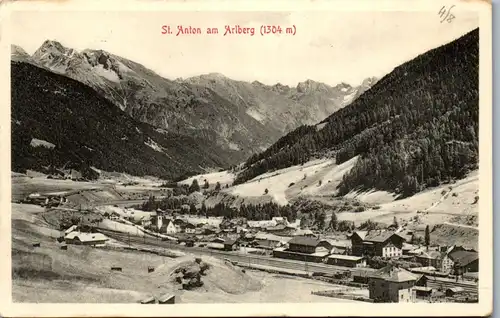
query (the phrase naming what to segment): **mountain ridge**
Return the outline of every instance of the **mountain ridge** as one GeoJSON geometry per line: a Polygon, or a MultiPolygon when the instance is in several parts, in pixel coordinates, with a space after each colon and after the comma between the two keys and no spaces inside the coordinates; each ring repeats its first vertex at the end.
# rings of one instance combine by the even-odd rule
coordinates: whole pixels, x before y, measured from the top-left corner
{"type": "Polygon", "coordinates": [[[219,73],[204,74],[186,79],[171,80],[164,78],[141,64],[102,50],[84,50],[80,52],[64,46],[56,41],[46,40],[34,53],[31,58],[40,65],[56,73],[70,77],[90,86],[135,119],[165,130],[193,137],[205,139],[210,143],[214,143],[231,153],[229,160],[234,165],[244,160],[254,153],[264,150],[285,133],[301,125],[314,123],[349,103],[358,92],[356,88],[350,87],[351,91],[345,94],[341,91],[322,83],[316,84],[329,89],[297,93],[297,87],[285,94],[277,92],[274,86],[233,80],[219,73]],[[350,97],[344,100],[344,94],[350,97]]]}

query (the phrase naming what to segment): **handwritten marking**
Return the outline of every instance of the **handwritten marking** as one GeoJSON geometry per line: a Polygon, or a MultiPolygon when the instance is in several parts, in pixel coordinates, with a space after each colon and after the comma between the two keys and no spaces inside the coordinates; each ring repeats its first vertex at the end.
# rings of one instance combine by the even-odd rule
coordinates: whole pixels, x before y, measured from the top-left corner
{"type": "Polygon", "coordinates": [[[456,6],[454,4],[447,9],[446,10],[446,6],[443,6],[438,13],[442,19],[439,23],[443,23],[445,20],[449,23],[451,23],[454,18],[455,20],[455,16],[451,13],[452,8],[456,6]]]}

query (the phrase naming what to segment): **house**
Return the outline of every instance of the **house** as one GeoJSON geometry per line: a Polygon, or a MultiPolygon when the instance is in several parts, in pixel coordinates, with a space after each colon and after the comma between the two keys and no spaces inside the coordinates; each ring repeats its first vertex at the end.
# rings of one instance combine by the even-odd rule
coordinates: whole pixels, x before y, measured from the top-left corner
{"type": "Polygon", "coordinates": [[[428,299],[431,297],[432,297],[434,291],[433,288],[429,287],[419,286],[414,286],[413,289],[415,293],[416,298],[427,299],[428,299]]]}
{"type": "Polygon", "coordinates": [[[466,291],[461,287],[451,287],[446,289],[445,294],[448,297],[453,297],[453,296],[462,294],[466,291]]]}
{"type": "Polygon", "coordinates": [[[402,250],[402,254],[405,255],[416,255],[412,252],[415,250],[419,248],[415,245],[407,243],[403,243],[402,250]]]}
{"type": "Polygon", "coordinates": [[[317,248],[323,248],[329,251],[333,248],[328,241],[324,240],[320,240],[316,238],[304,236],[294,236],[288,243],[289,246],[288,251],[292,252],[309,254],[317,252],[317,248]]]}
{"type": "Polygon", "coordinates": [[[440,247],[441,255],[441,266],[439,267],[443,273],[452,273],[460,275],[464,273],[471,272],[478,272],[478,268],[479,262],[478,253],[474,250],[468,250],[460,246],[451,246],[449,247],[440,247]]]}
{"type": "Polygon", "coordinates": [[[214,234],[219,233],[218,229],[215,228],[210,226],[207,226],[202,229],[202,234],[206,235],[210,235],[214,234]]]}
{"type": "Polygon", "coordinates": [[[453,262],[453,270],[456,275],[462,275],[468,272],[479,272],[479,261],[478,252],[471,250],[454,250],[448,254],[448,258],[453,262]]]}
{"type": "Polygon", "coordinates": [[[369,298],[377,302],[390,302],[395,303],[402,302],[414,302],[416,297],[416,293],[414,293],[413,289],[420,277],[402,268],[393,265],[389,265],[371,274],[368,280],[369,290],[369,298]]]}
{"type": "Polygon", "coordinates": [[[314,237],[296,236],[291,239],[288,243],[288,248],[283,247],[275,248],[273,251],[273,257],[282,258],[292,259],[301,261],[312,262],[325,262],[328,255],[329,255],[332,248],[331,244],[325,240],[320,240],[314,237]]]}
{"type": "Polygon", "coordinates": [[[151,226],[152,223],[151,218],[144,216],[142,217],[141,217],[140,221],[140,225],[143,227],[147,227],[151,226]]]}
{"type": "Polygon", "coordinates": [[[113,211],[110,215],[109,219],[113,221],[116,221],[120,219],[120,215],[118,213],[114,212],[113,211]]]}
{"type": "Polygon", "coordinates": [[[167,234],[173,234],[177,233],[177,230],[174,224],[171,219],[163,219],[161,223],[161,227],[159,226],[158,228],[160,233],[167,234]]]}
{"type": "Polygon", "coordinates": [[[74,181],[81,180],[82,178],[82,174],[78,171],[74,169],[71,169],[70,173],[68,177],[72,180],[74,181]]]}
{"type": "Polygon", "coordinates": [[[196,230],[196,226],[190,223],[186,223],[184,226],[184,232],[190,234],[194,234],[196,230]]]}
{"type": "Polygon", "coordinates": [[[359,268],[359,269],[352,271],[352,276],[353,282],[363,284],[368,284],[370,276],[373,272],[372,269],[368,268],[359,268]]]}
{"type": "Polygon", "coordinates": [[[175,218],[173,221],[174,225],[178,225],[182,226],[187,222],[181,218],[175,218]]]}
{"type": "Polygon", "coordinates": [[[365,267],[366,265],[366,260],[365,258],[360,256],[342,255],[332,255],[328,256],[327,264],[346,267],[365,267]]]}
{"type": "Polygon", "coordinates": [[[257,240],[264,240],[269,241],[273,243],[277,246],[280,245],[285,245],[293,238],[284,236],[279,236],[274,234],[262,232],[259,232],[255,234],[254,239],[257,240]]]}
{"type": "Polygon", "coordinates": [[[312,230],[306,229],[297,229],[293,231],[292,235],[295,236],[303,236],[312,237],[316,237],[312,230]]]}
{"type": "Polygon", "coordinates": [[[358,231],[351,234],[352,254],[356,256],[367,256],[396,257],[403,255],[403,251],[402,250],[405,239],[397,233],[393,231],[358,231]]]}
{"type": "Polygon", "coordinates": [[[238,243],[237,239],[226,239],[223,244],[224,244],[224,250],[229,251],[233,251],[238,249],[238,243]]]}
{"type": "Polygon", "coordinates": [[[430,266],[436,268],[441,268],[442,258],[442,253],[438,251],[427,251],[415,256],[416,262],[421,264],[424,267],[430,266]]]}
{"type": "Polygon", "coordinates": [[[225,241],[225,239],[218,237],[215,238],[210,241],[213,243],[218,243],[223,244],[225,241]]]}
{"type": "Polygon", "coordinates": [[[104,244],[108,239],[107,237],[100,233],[87,233],[74,231],[65,236],[65,241],[67,244],[84,245],[94,245],[92,246],[104,244]]]}

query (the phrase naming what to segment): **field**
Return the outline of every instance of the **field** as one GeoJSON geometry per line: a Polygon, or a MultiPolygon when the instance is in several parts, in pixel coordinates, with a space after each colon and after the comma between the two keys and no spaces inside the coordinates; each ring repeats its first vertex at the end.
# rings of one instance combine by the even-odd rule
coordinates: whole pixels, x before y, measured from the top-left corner
{"type": "Polygon", "coordinates": [[[294,166],[284,169],[264,174],[243,184],[235,186],[226,191],[233,195],[243,197],[250,197],[263,196],[266,189],[268,190],[268,196],[278,203],[283,205],[300,196],[320,195],[327,194],[331,196],[336,192],[336,187],[340,181],[343,174],[347,171],[354,165],[356,158],[355,158],[341,165],[335,165],[334,160],[330,159],[313,160],[301,166],[294,166]],[[322,181],[321,185],[318,184],[321,179],[322,181]]]}
{"type": "Polygon", "coordinates": [[[178,183],[182,184],[189,185],[196,179],[200,186],[204,184],[204,180],[208,181],[210,185],[214,185],[218,182],[223,186],[227,185],[227,184],[231,185],[234,180],[235,176],[231,172],[225,171],[220,172],[216,172],[197,175],[190,177],[178,183]]]}
{"type": "Polygon", "coordinates": [[[287,278],[257,271],[245,271],[210,256],[203,256],[203,261],[212,266],[203,278],[204,286],[196,290],[180,290],[178,285],[172,279],[172,273],[178,268],[192,264],[194,257],[189,255],[177,258],[172,258],[141,252],[109,248],[97,248],[69,245],[67,250],[60,250],[60,245],[55,239],[61,232],[50,229],[38,216],[44,210],[38,206],[13,204],[12,221],[13,226],[12,245],[13,301],[18,302],[49,302],[126,303],[137,302],[150,296],[158,297],[166,293],[176,295],[176,302],[183,303],[246,302],[345,302],[342,300],[311,295],[311,291],[338,288],[334,285],[298,278],[287,278]],[[111,267],[122,266],[123,272],[110,271],[111,267]],[[148,266],[155,267],[155,272],[148,273],[148,266]],[[294,294],[282,292],[283,290],[294,290],[294,294]],[[35,242],[40,243],[40,247],[32,247],[35,242]]]}
{"type": "Polygon", "coordinates": [[[105,185],[89,182],[77,182],[70,180],[65,180],[47,179],[45,175],[37,174],[33,176],[15,173],[12,173],[12,200],[19,200],[24,198],[31,193],[35,193],[36,192],[41,193],[64,192],[78,190],[85,190],[105,187],[105,185]]]}
{"type": "Polygon", "coordinates": [[[478,196],[479,182],[477,171],[462,180],[460,180],[453,184],[445,185],[419,193],[409,198],[395,201],[382,203],[387,200],[387,194],[382,200],[378,201],[372,199],[377,196],[383,197],[385,193],[363,193],[351,196],[359,200],[364,201],[367,196],[371,203],[379,203],[379,209],[375,210],[370,210],[360,213],[342,213],[339,217],[340,219],[353,220],[360,222],[370,219],[374,221],[385,222],[391,222],[394,216],[409,219],[416,216],[418,211],[424,212],[421,216],[422,221],[433,224],[445,222],[458,215],[478,215],[478,206],[475,197],[478,196]]]}

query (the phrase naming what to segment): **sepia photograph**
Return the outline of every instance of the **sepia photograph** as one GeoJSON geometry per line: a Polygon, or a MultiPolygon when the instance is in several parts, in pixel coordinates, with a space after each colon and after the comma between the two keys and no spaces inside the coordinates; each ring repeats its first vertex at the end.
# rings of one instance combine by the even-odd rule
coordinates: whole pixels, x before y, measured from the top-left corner
{"type": "Polygon", "coordinates": [[[10,67],[2,82],[11,106],[1,122],[11,130],[2,136],[11,146],[3,155],[10,189],[10,201],[2,195],[9,218],[2,214],[2,243],[10,255],[5,281],[11,282],[8,295],[13,305],[31,304],[33,315],[41,304],[136,304],[140,315],[167,310],[178,315],[188,315],[176,304],[253,304],[253,309],[241,311],[262,316],[266,304],[322,305],[326,313],[339,306],[358,316],[385,304],[415,306],[430,314],[435,306],[454,305],[486,314],[492,308],[491,83],[491,5],[465,2],[436,2],[413,8],[374,6],[355,1],[341,9],[332,5],[286,6],[282,9],[232,5],[222,9],[180,4],[134,11],[125,4],[121,11],[61,2],[41,2],[35,7],[23,1],[11,3],[2,44],[10,49],[10,67]]]}

